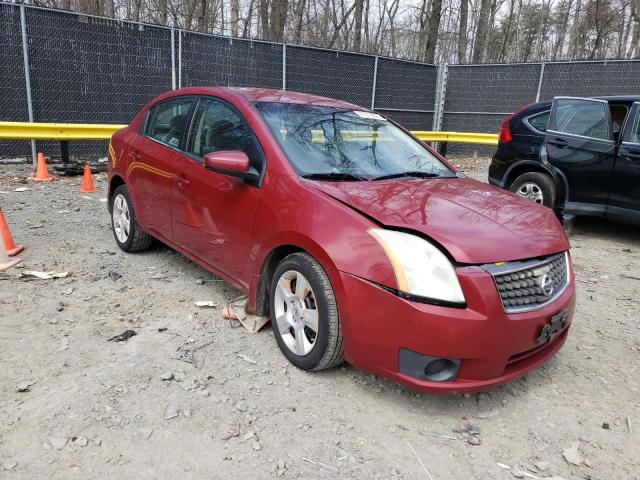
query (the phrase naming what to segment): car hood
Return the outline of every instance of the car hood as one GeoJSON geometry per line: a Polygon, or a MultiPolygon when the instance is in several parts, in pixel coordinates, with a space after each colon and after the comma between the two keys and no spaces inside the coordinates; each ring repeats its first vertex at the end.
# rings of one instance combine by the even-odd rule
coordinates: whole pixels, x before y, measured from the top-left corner
{"type": "Polygon", "coordinates": [[[551,254],[570,249],[562,226],[551,209],[530,202],[505,191],[465,177],[441,179],[419,179],[411,178],[399,180],[350,182],[328,182],[310,181],[316,188],[387,227],[409,229],[422,233],[440,243],[459,263],[478,264],[527,259],[551,254]]]}

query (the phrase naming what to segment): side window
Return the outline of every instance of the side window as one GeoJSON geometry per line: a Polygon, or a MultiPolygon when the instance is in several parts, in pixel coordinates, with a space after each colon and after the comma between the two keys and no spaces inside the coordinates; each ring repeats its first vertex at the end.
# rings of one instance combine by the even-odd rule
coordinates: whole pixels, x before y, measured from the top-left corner
{"type": "Polygon", "coordinates": [[[627,106],[623,105],[610,105],[610,110],[612,122],[612,129],[614,133],[619,133],[621,130],[625,120],[628,110],[627,106]]]}
{"type": "Polygon", "coordinates": [[[589,137],[597,139],[606,140],[610,139],[609,134],[608,117],[606,112],[607,104],[603,102],[577,99],[557,99],[555,103],[555,113],[554,130],[564,133],[589,137]]]}
{"type": "Polygon", "coordinates": [[[147,136],[171,147],[178,148],[187,129],[188,112],[193,102],[192,98],[186,99],[177,99],[164,102],[155,106],[150,109],[145,131],[147,136]]]}
{"type": "Polygon", "coordinates": [[[640,108],[636,108],[635,111],[636,111],[635,118],[628,132],[625,136],[625,141],[632,143],[636,143],[640,144],[640,108]]]}
{"type": "Polygon", "coordinates": [[[545,132],[546,131],[550,113],[549,110],[541,113],[530,116],[527,120],[530,126],[537,130],[541,132],[545,132]]]}
{"type": "Polygon", "coordinates": [[[252,130],[242,117],[230,106],[222,101],[210,100],[201,101],[195,114],[191,135],[187,151],[199,158],[203,158],[207,153],[228,150],[240,150],[247,154],[253,166],[259,167],[262,162],[263,154],[260,146],[252,130]]]}

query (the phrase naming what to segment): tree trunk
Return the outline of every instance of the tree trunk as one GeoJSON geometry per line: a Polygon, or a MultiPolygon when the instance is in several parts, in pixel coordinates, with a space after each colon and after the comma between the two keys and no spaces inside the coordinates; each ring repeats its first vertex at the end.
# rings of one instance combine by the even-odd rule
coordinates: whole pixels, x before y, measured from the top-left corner
{"type": "Polygon", "coordinates": [[[483,59],[483,55],[486,45],[488,25],[493,0],[481,0],[480,10],[477,27],[474,40],[473,53],[473,58],[472,56],[473,63],[482,63],[483,59]]]}
{"type": "Polygon", "coordinates": [[[460,0],[460,16],[459,20],[458,41],[457,47],[458,63],[462,64],[466,63],[467,37],[468,11],[468,0],[460,0]]]}
{"type": "Polygon", "coordinates": [[[429,17],[428,29],[425,46],[424,61],[428,63],[434,63],[435,54],[437,43],[442,11],[442,0],[432,0],[431,7],[431,11],[429,17]]]}
{"type": "Polygon", "coordinates": [[[297,44],[300,44],[302,40],[302,30],[306,1],[304,0],[299,0],[296,10],[296,15],[294,27],[293,42],[297,44]]]}
{"type": "Polygon", "coordinates": [[[271,0],[270,29],[270,40],[277,42],[282,42],[283,40],[287,14],[288,4],[288,0],[271,0]]]}
{"type": "Polygon", "coordinates": [[[162,26],[167,24],[168,14],[168,9],[167,0],[160,0],[158,5],[159,9],[159,22],[162,26]]]}
{"type": "Polygon", "coordinates": [[[132,16],[133,21],[137,21],[136,22],[140,20],[140,16],[141,6],[142,0],[134,0],[132,16]]]}
{"type": "Polygon", "coordinates": [[[268,40],[270,39],[269,18],[269,0],[259,0],[259,9],[261,22],[262,38],[268,40]]]}
{"type": "Polygon", "coordinates": [[[361,51],[361,39],[362,21],[364,5],[364,0],[355,0],[355,10],[354,29],[353,50],[357,52],[361,51]]]}
{"type": "Polygon", "coordinates": [[[244,21],[242,36],[244,38],[248,38],[250,34],[252,26],[253,10],[254,0],[250,0],[250,2],[246,19],[244,21]]]}
{"type": "Polygon", "coordinates": [[[631,17],[634,23],[633,28],[633,33],[629,49],[628,49],[626,57],[630,59],[636,56],[640,55],[640,0],[633,0],[631,6],[631,17]]]}
{"type": "Polygon", "coordinates": [[[197,20],[197,31],[205,31],[207,23],[207,0],[200,0],[199,10],[197,20]]]}
{"type": "Polygon", "coordinates": [[[231,16],[230,20],[231,24],[231,35],[238,38],[239,30],[239,24],[238,26],[239,18],[239,0],[231,0],[231,16]]]}

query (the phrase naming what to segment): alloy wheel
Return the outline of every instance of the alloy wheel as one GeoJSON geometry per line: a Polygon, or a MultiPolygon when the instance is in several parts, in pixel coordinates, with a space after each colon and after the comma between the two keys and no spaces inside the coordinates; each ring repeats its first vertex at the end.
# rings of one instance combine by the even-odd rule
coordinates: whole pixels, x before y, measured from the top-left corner
{"type": "Polygon", "coordinates": [[[124,243],[128,240],[130,232],[131,218],[128,204],[124,196],[118,193],[114,201],[112,215],[113,225],[116,236],[119,242],[124,243]]]}
{"type": "Polygon", "coordinates": [[[316,304],[316,298],[308,280],[299,272],[290,270],[281,275],[277,282],[274,305],[276,325],[284,343],[290,351],[299,356],[305,356],[313,350],[318,336],[318,312],[316,304]]]}

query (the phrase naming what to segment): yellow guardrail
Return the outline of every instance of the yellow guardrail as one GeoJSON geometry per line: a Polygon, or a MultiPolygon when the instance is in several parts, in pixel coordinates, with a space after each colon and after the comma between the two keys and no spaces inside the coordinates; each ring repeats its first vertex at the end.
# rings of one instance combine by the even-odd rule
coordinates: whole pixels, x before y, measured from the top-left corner
{"type": "Polygon", "coordinates": [[[0,121],[0,139],[19,140],[56,140],[60,141],[77,140],[95,140],[110,139],[114,132],[121,128],[125,127],[125,125],[108,124],[83,124],[11,122],[0,121]]]}
{"type": "MultiPolygon", "coordinates": [[[[0,139],[21,140],[57,140],[61,141],[74,140],[95,140],[110,139],[113,133],[126,125],[108,124],[86,124],[52,123],[6,122],[0,121],[0,139]]],[[[423,131],[412,131],[414,135],[423,141],[447,143],[460,143],[484,145],[498,145],[498,134],[493,134],[466,132],[445,132],[423,131]]]]}
{"type": "Polygon", "coordinates": [[[498,144],[498,135],[496,134],[477,133],[467,132],[455,132],[413,131],[412,133],[418,138],[424,141],[434,142],[460,143],[486,145],[492,145],[494,146],[498,144]]]}

